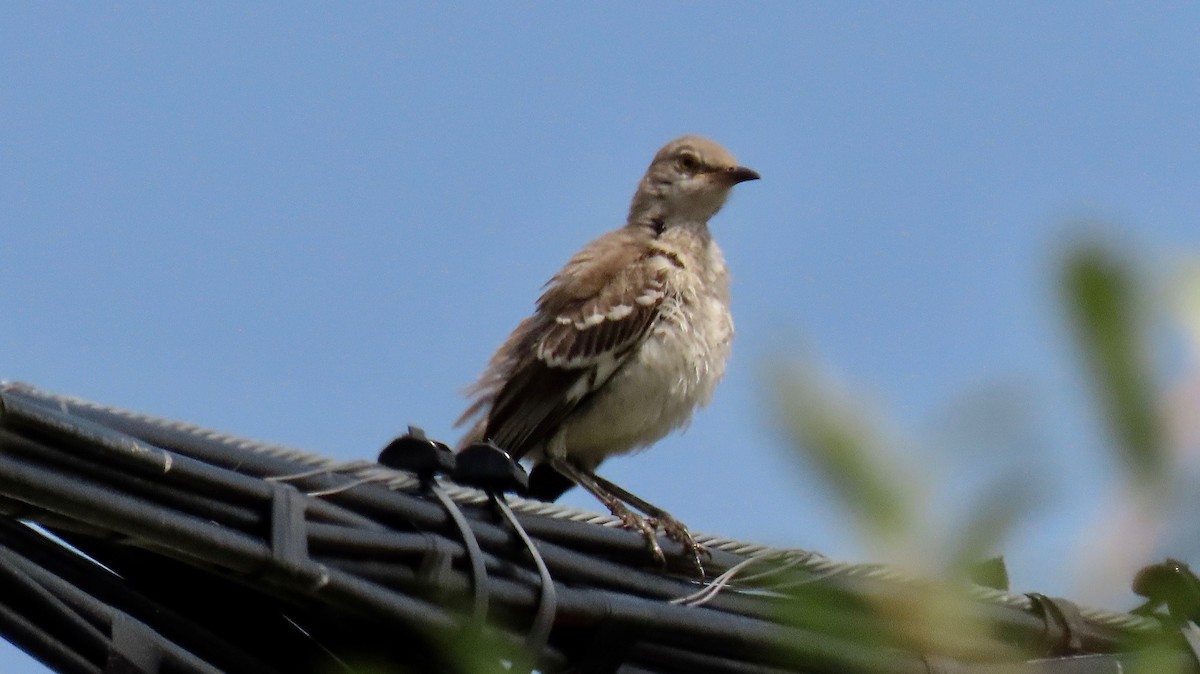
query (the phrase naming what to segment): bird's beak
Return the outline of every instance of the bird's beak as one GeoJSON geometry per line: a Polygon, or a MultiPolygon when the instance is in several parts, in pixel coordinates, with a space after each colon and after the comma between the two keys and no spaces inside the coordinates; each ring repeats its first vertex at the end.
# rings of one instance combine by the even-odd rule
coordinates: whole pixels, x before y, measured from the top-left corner
{"type": "Polygon", "coordinates": [[[730,168],[721,173],[723,179],[732,185],[747,181],[761,179],[760,174],[752,169],[741,166],[730,168]]]}

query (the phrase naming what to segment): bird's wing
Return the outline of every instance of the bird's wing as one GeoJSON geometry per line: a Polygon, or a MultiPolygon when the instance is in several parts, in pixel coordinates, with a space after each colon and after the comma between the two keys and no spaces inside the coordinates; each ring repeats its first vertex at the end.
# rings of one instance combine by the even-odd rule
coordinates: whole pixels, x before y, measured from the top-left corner
{"type": "Polygon", "coordinates": [[[486,412],[480,439],[490,439],[517,458],[549,440],[572,411],[602,387],[636,350],[653,327],[667,293],[666,279],[669,263],[642,250],[619,229],[585,248],[552,280],[539,302],[537,313],[521,324],[498,353],[475,389],[478,398],[464,419],[475,413],[486,412]]]}

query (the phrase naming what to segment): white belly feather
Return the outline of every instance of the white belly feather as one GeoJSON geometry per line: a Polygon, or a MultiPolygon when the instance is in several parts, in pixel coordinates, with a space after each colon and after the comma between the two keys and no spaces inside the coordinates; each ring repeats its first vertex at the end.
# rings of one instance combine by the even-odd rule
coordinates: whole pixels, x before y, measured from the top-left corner
{"type": "Polygon", "coordinates": [[[644,343],[593,398],[565,425],[563,439],[565,454],[583,465],[594,467],[608,456],[642,449],[689,422],[695,407],[707,405],[724,371],[731,348],[734,329],[728,306],[727,276],[720,250],[710,244],[707,268],[708,282],[702,286],[693,274],[679,272],[676,296],[668,296],[661,308],[661,317],[644,343]]]}

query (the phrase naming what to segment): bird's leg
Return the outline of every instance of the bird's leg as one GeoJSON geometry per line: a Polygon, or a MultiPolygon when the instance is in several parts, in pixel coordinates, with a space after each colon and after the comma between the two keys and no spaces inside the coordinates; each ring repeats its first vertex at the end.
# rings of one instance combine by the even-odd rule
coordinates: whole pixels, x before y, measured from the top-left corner
{"type": "Polygon", "coordinates": [[[600,478],[593,473],[581,469],[565,458],[550,456],[546,459],[553,468],[576,483],[603,503],[613,515],[619,518],[625,527],[642,533],[656,561],[660,564],[665,564],[665,556],[657,540],[657,530],[655,524],[634,512],[614,493],[599,484],[600,478]]]}
{"type": "Polygon", "coordinates": [[[682,545],[686,553],[692,557],[696,568],[702,578],[704,574],[701,556],[711,558],[711,553],[705,548],[696,542],[684,524],[662,509],[635,495],[616,484],[592,472],[591,476],[598,485],[625,503],[641,511],[651,518],[669,537],[682,545]]]}

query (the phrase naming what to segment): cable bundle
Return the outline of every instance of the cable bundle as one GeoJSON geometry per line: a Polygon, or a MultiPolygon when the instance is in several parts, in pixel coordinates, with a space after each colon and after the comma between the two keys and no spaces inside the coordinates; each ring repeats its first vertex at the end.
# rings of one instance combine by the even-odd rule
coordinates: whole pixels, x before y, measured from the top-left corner
{"type": "Polygon", "coordinates": [[[364,461],[349,463],[43,392],[21,383],[0,384],[0,634],[60,672],[421,672],[425,671],[840,672],[895,674],[1014,672],[1129,672],[1148,661],[1182,672],[1200,671],[1186,641],[1154,619],[1085,609],[1060,600],[930,584],[883,567],[843,565],[810,553],[696,536],[713,551],[705,581],[692,576],[677,543],[660,541],[679,568],[659,569],[648,556],[641,535],[618,528],[612,518],[470,488],[364,461]],[[941,635],[917,632],[897,608],[927,605],[951,594],[962,621],[983,629],[941,635]]]}

